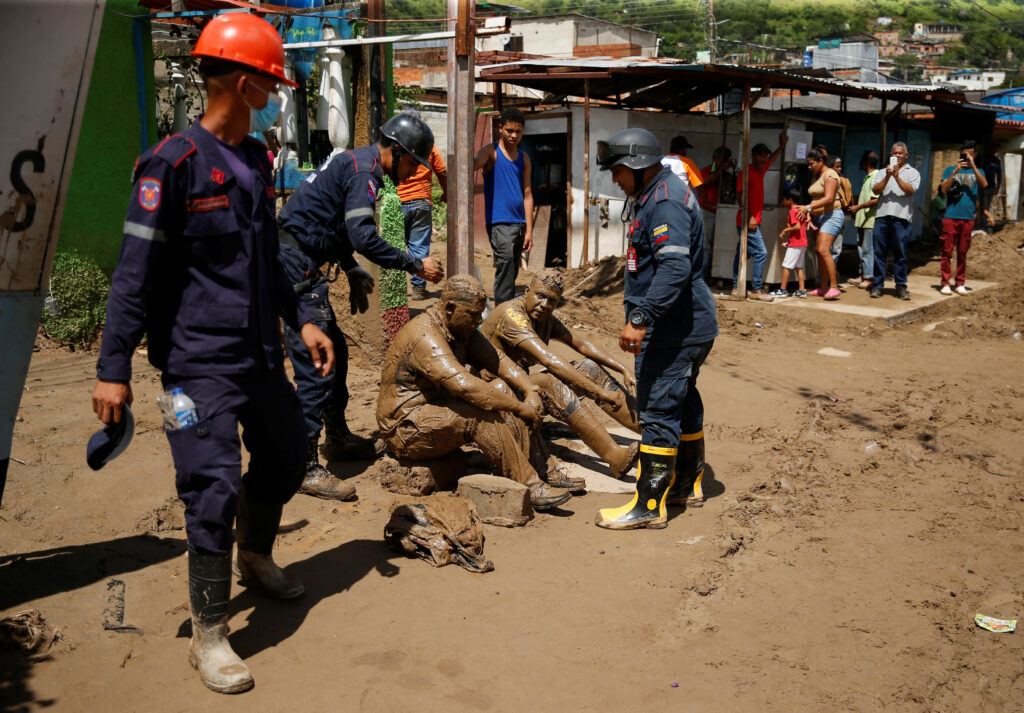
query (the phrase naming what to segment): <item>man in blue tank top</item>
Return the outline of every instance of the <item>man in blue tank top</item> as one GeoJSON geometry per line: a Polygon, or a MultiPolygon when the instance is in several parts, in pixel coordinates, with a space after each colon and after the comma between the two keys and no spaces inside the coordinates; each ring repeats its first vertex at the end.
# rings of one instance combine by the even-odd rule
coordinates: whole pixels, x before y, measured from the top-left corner
{"type": "Polygon", "coordinates": [[[518,148],[523,135],[525,117],[519,109],[507,108],[501,114],[499,121],[500,141],[484,146],[475,157],[474,171],[483,169],[486,221],[495,266],[494,299],[496,306],[515,297],[515,281],[518,274],[520,253],[527,253],[532,249],[533,201],[530,182],[531,164],[530,157],[518,148]]]}

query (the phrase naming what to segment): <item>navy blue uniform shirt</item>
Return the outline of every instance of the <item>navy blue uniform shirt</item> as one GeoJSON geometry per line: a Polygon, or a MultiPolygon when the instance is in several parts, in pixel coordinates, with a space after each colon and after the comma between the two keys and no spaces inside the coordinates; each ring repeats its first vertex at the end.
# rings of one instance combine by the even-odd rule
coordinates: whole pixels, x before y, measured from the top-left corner
{"type": "Polygon", "coordinates": [[[279,315],[295,330],[309,320],[280,264],[271,169],[265,146],[247,137],[239,147],[252,171],[249,176],[236,176],[225,159],[219,141],[196,121],[188,130],[168,138],[139,158],[133,178],[134,185],[127,214],[119,263],[113,275],[97,372],[100,380],[128,384],[131,377],[131,354],[145,332],[148,336],[149,361],[161,371],[180,376],[231,374],[272,369],[283,362],[279,315]]]}
{"type": "Polygon", "coordinates": [[[638,197],[635,219],[628,229],[630,246],[636,251],[636,272],[630,272],[627,264],[625,284],[625,304],[627,317],[633,309],[640,309],[651,321],[645,340],[648,347],[694,345],[713,340],[719,334],[713,295],[704,280],[700,267],[703,263],[703,220],[696,196],[683,181],[668,168],[663,168],[638,197]]]}
{"type": "Polygon", "coordinates": [[[354,266],[353,249],[382,267],[413,272],[422,269],[422,265],[405,253],[388,244],[378,235],[374,217],[376,199],[383,174],[378,148],[375,144],[334,155],[318,167],[296,190],[282,209],[279,218],[279,224],[301,244],[303,252],[318,266],[326,262],[339,262],[346,270],[354,266]]]}

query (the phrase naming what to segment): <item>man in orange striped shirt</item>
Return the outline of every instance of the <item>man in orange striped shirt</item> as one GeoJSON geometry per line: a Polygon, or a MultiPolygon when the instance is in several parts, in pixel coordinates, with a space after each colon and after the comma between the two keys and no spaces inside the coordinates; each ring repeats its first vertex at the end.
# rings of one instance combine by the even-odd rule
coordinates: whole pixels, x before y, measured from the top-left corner
{"type": "MultiPolygon", "coordinates": [[[[441,200],[447,203],[447,176],[445,163],[435,144],[429,156],[430,168],[420,165],[412,176],[397,186],[397,193],[402,202],[407,250],[411,257],[421,259],[428,257],[432,232],[432,174],[437,175],[442,191],[441,200]]],[[[422,277],[412,276],[412,300],[421,300],[426,298],[426,282],[422,277]]],[[[404,111],[419,118],[419,113],[412,109],[408,109],[404,111]]]]}

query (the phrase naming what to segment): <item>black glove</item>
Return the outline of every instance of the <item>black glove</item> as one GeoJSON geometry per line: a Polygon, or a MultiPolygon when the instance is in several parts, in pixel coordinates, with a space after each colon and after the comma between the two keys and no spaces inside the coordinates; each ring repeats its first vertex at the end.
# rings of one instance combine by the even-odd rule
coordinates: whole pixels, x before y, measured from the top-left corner
{"type": "Polygon", "coordinates": [[[345,271],[349,282],[349,297],[351,314],[364,313],[368,310],[369,306],[368,295],[372,294],[373,288],[375,283],[371,275],[363,268],[357,266],[345,271]]]}

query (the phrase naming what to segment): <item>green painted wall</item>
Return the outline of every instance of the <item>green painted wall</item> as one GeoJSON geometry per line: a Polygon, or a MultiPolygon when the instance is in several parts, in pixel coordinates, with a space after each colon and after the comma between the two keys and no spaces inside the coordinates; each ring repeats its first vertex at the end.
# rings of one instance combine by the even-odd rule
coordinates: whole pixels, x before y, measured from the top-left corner
{"type": "MultiPolygon", "coordinates": [[[[92,257],[105,269],[112,270],[116,267],[121,243],[123,221],[131,190],[130,176],[136,159],[143,150],[135,44],[135,20],[130,17],[141,13],[137,0],[107,0],[72,175],[57,246],[58,251],[73,251],[92,257]]],[[[155,103],[152,45],[149,21],[144,19],[140,23],[145,93],[145,116],[148,126],[145,147],[156,142],[155,103]]]]}

